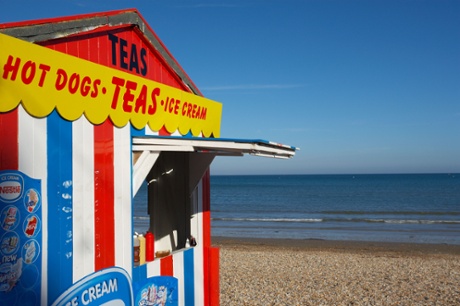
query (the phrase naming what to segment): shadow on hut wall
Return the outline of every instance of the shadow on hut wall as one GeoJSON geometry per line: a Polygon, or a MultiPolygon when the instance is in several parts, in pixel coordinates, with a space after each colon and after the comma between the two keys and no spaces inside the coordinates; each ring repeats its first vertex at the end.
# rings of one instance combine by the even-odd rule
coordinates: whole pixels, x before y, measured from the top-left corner
{"type": "Polygon", "coordinates": [[[161,152],[159,157],[146,179],[148,183],[148,200],[147,209],[150,219],[150,225],[149,229],[155,236],[155,250],[162,251],[168,250],[172,252],[186,247],[187,239],[199,236],[200,231],[198,219],[203,211],[202,202],[202,190],[200,181],[214,158],[212,154],[201,154],[186,152],[161,152]]]}

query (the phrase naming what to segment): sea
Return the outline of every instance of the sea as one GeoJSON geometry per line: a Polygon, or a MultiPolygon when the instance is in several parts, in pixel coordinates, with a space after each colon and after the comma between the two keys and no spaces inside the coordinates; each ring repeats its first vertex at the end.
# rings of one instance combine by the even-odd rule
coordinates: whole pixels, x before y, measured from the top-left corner
{"type": "Polygon", "coordinates": [[[211,176],[211,227],[213,236],[260,238],[344,240],[386,242],[451,244],[460,245],[460,174],[392,174],[364,175],[253,175],[211,176]]]}
{"type": "MultiPolygon", "coordinates": [[[[344,240],[384,242],[451,244],[460,245],[460,174],[389,174],[366,175],[211,175],[211,236],[258,238],[344,240]]],[[[140,233],[148,230],[149,220],[147,213],[147,189],[144,183],[134,200],[134,230],[140,233]]]]}

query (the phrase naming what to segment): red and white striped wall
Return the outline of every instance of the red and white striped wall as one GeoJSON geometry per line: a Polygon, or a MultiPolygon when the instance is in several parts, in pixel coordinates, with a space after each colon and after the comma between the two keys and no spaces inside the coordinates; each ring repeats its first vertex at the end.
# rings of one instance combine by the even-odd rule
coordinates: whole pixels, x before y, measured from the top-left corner
{"type": "Polygon", "coordinates": [[[2,142],[1,169],[19,170],[34,178],[42,180],[42,236],[42,304],[46,305],[50,303],[75,282],[85,276],[100,269],[115,266],[120,266],[131,272],[132,263],[131,156],[130,131],[128,126],[122,129],[114,128],[110,122],[95,127],[83,118],[73,122],[64,121],[55,111],[46,118],[39,119],[29,116],[20,105],[17,110],[7,114],[0,114],[0,130],[8,134],[8,143],[2,142]]]}
{"type": "MultiPolygon", "coordinates": [[[[3,136],[0,148],[0,170],[17,170],[42,181],[42,262],[41,297],[42,305],[49,305],[63,292],[73,284],[85,276],[105,268],[115,266],[124,268],[132,277],[134,282],[147,277],[162,275],[175,276],[179,281],[179,295],[180,305],[210,305],[211,278],[218,278],[218,273],[210,273],[210,255],[213,251],[210,246],[209,179],[207,174],[200,184],[198,199],[200,208],[197,216],[198,232],[194,235],[200,243],[197,247],[178,252],[140,267],[133,268],[132,247],[132,172],[131,127],[115,128],[110,121],[95,127],[83,117],[73,122],[63,120],[56,111],[45,118],[39,119],[30,116],[20,105],[15,111],[0,115],[0,130],[3,136]]],[[[214,267],[219,254],[214,251],[214,267]]]]}

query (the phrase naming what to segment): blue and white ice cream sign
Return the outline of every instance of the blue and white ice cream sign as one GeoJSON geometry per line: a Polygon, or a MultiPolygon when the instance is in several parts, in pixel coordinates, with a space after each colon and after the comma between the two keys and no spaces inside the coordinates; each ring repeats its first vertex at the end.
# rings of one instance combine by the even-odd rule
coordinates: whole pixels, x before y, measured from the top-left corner
{"type": "Polygon", "coordinates": [[[41,231],[41,181],[30,177],[21,172],[13,170],[9,171],[0,171],[0,300],[8,305],[36,305],[40,303],[41,255],[42,238],[41,231]]]}
{"type": "Polygon", "coordinates": [[[51,306],[81,306],[92,305],[115,306],[129,306],[133,305],[132,283],[130,277],[126,271],[118,267],[113,267],[96,272],[80,280],[62,294],[51,306]]]}
{"type": "Polygon", "coordinates": [[[135,295],[135,306],[178,306],[178,279],[174,277],[170,276],[154,276],[134,283],[133,287],[133,291],[135,295]]]}

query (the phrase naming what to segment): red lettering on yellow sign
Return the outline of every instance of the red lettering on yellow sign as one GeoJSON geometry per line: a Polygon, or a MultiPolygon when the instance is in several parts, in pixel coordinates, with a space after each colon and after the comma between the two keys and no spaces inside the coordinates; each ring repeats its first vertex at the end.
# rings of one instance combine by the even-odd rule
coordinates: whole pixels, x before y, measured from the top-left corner
{"type": "MultiPolygon", "coordinates": [[[[112,85],[115,85],[112,99],[111,108],[116,110],[120,99],[122,100],[121,107],[124,112],[153,115],[157,109],[157,99],[160,95],[160,88],[156,87],[151,92],[149,100],[148,95],[149,88],[144,83],[139,87],[137,82],[114,76],[112,78],[112,85]]],[[[43,87],[48,73],[51,69],[50,65],[42,64],[38,64],[30,60],[21,65],[21,58],[14,58],[11,54],[3,68],[3,78],[15,81],[19,75],[22,82],[27,85],[31,84],[39,74],[37,85],[43,87]]],[[[69,73],[63,69],[57,68],[54,86],[57,91],[67,90],[72,95],[79,93],[83,97],[89,96],[94,99],[98,96],[101,84],[101,80],[97,79],[93,80],[88,76],[81,75],[78,73],[69,73]]],[[[193,103],[183,102],[179,99],[174,97],[167,97],[161,101],[162,109],[167,113],[194,119],[206,120],[207,108],[193,103]]],[[[106,88],[102,86],[102,93],[106,94],[106,88]]]]}
{"type": "MultiPolygon", "coordinates": [[[[30,60],[28,61],[21,67],[21,59],[19,58],[14,59],[13,55],[9,55],[8,59],[3,68],[4,72],[3,73],[3,79],[9,79],[15,81],[17,76],[20,69],[21,68],[21,80],[24,84],[28,85],[32,83],[35,78],[36,74],[37,68],[37,64],[30,60]]],[[[50,71],[51,67],[47,65],[43,64],[39,64],[37,69],[42,70],[41,71],[38,83],[38,87],[43,87],[47,73],[50,71]]]]}
{"type": "Polygon", "coordinates": [[[67,87],[69,93],[74,94],[79,90],[81,95],[85,97],[91,92],[90,97],[95,99],[98,95],[99,86],[101,85],[101,80],[96,80],[93,82],[89,76],[85,76],[81,77],[79,74],[75,73],[71,74],[69,77],[66,71],[62,69],[58,69],[56,74],[57,74],[55,85],[55,87],[59,92],[67,87]]]}
{"type": "Polygon", "coordinates": [[[185,102],[182,109],[182,115],[187,117],[190,118],[195,119],[206,120],[207,111],[207,107],[202,107],[196,104],[185,102]]]}
{"type": "Polygon", "coordinates": [[[189,118],[194,119],[206,120],[207,108],[198,105],[193,103],[185,102],[182,103],[179,99],[175,99],[167,96],[165,100],[161,100],[161,104],[165,112],[172,114],[179,115],[189,118]],[[181,110],[181,112],[178,111],[181,110]]]}
{"type": "MultiPolygon", "coordinates": [[[[10,55],[6,63],[3,68],[3,79],[15,81],[20,73],[20,79],[25,85],[29,85],[33,83],[37,75],[39,75],[37,84],[39,87],[43,87],[49,71],[52,70],[50,66],[42,63],[38,64],[30,60],[25,62],[21,67],[21,59],[17,57],[17,59],[10,55]]],[[[69,78],[67,71],[58,68],[56,74],[55,88],[60,91],[66,88],[68,89],[69,93],[74,94],[78,92],[85,98],[89,93],[92,98],[96,98],[98,94],[98,88],[101,84],[101,80],[94,80],[94,83],[89,76],[85,76],[81,77],[79,73],[72,73],[69,78]]]]}
{"type": "MultiPolygon", "coordinates": [[[[0,33],[0,89],[0,112],[9,112],[21,104],[30,115],[40,118],[48,116],[55,109],[65,120],[74,121],[83,115],[93,124],[100,124],[110,118],[115,126],[123,128],[129,121],[135,129],[141,129],[148,126],[155,132],[165,127],[171,133],[178,131],[184,135],[191,133],[195,136],[219,137],[220,119],[222,108],[220,104],[189,92],[121,71],[100,65],[10,37],[0,33]]],[[[143,75],[147,72],[145,49],[140,45],[130,43],[117,36],[111,35],[113,64],[124,70],[143,75]]]]}
{"type": "MultiPolygon", "coordinates": [[[[127,81],[119,77],[113,76],[112,79],[112,83],[115,87],[111,105],[111,108],[115,110],[117,109],[120,96],[120,91],[124,88],[123,98],[123,102],[122,107],[124,112],[130,113],[133,111],[133,107],[132,103],[136,97],[133,92],[137,87],[137,83],[132,81],[127,81]]],[[[147,86],[143,85],[135,101],[134,112],[139,113],[152,115],[155,114],[157,105],[156,98],[160,93],[160,89],[158,88],[153,89],[150,97],[151,97],[150,101],[147,101],[147,86]]]]}

